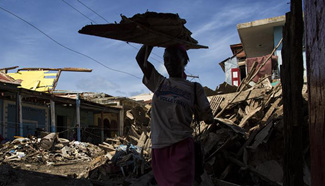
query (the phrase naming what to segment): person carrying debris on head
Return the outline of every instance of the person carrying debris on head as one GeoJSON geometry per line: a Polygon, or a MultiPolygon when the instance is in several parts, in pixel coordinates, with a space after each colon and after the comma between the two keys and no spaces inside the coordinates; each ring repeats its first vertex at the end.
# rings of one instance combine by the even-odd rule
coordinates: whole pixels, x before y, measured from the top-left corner
{"type": "Polygon", "coordinates": [[[192,134],[193,130],[190,125],[192,121],[195,107],[194,102],[196,96],[198,110],[200,118],[210,125],[214,120],[209,103],[202,87],[199,83],[195,84],[187,80],[184,71],[185,67],[189,60],[185,47],[181,45],[170,46],[165,49],[164,56],[164,64],[169,75],[169,79],[159,74],[152,64],[147,60],[153,48],[152,46],[143,45],[137,54],[136,59],[140,67],[144,74],[143,81],[145,86],[155,94],[152,99],[151,122],[152,158],[152,167],[155,178],[159,185],[167,186],[178,185],[176,186],[187,185],[193,185],[194,179],[194,142],[192,134]]]}

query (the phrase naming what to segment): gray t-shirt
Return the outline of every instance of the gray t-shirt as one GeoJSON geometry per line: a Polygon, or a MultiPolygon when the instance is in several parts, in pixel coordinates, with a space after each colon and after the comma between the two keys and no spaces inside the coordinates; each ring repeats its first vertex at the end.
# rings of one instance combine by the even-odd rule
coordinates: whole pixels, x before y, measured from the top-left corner
{"type": "MultiPolygon", "coordinates": [[[[194,83],[181,78],[165,78],[154,69],[153,69],[149,79],[143,77],[143,82],[154,94],[152,101],[151,118],[151,132],[152,148],[161,148],[169,146],[182,140],[191,137],[193,131],[190,125],[193,118],[194,108],[194,83]]],[[[212,117],[212,114],[209,103],[202,87],[198,82],[197,84],[196,91],[197,101],[202,120],[203,120],[207,117],[212,117]]]]}

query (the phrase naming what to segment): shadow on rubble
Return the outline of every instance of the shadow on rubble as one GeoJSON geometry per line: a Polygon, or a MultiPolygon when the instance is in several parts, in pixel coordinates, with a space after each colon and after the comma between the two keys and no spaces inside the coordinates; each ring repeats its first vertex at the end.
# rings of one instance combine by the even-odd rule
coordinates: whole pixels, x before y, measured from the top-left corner
{"type": "Polygon", "coordinates": [[[0,185],[16,186],[20,185],[20,186],[24,185],[25,186],[42,186],[40,185],[54,186],[61,185],[59,186],[74,185],[84,186],[93,185],[91,181],[82,179],[75,179],[62,176],[36,172],[30,171],[14,168],[9,165],[1,165],[0,168],[0,185]]]}
{"type": "Polygon", "coordinates": [[[157,185],[152,173],[152,171],[138,178],[129,178],[117,176],[115,178],[111,177],[108,179],[99,180],[93,179],[79,179],[57,175],[49,174],[38,172],[25,170],[17,168],[7,164],[2,164],[0,167],[0,186],[45,186],[43,185],[50,186],[68,186],[72,185],[85,186],[104,186],[102,185],[109,186],[141,186],[145,185],[149,186],[153,186],[157,185]]]}

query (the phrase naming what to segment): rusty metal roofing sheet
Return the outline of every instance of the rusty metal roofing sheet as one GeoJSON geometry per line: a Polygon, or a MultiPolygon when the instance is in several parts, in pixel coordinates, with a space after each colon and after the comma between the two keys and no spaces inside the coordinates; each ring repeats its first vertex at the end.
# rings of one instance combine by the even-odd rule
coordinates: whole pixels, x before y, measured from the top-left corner
{"type": "Polygon", "coordinates": [[[230,45],[230,49],[231,48],[233,54],[236,55],[237,58],[244,58],[246,57],[245,50],[244,52],[243,47],[241,43],[237,44],[230,45]]]}
{"type": "Polygon", "coordinates": [[[119,23],[111,24],[87,25],[82,28],[78,33],[102,37],[136,43],[145,44],[153,46],[164,47],[170,46],[176,44],[181,44],[185,45],[187,49],[191,49],[208,48],[207,46],[199,45],[197,40],[191,37],[191,33],[184,25],[187,20],[179,18],[178,14],[166,13],[147,12],[143,14],[137,14],[130,18],[121,15],[122,19],[119,23]]]}
{"type": "Polygon", "coordinates": [[[8,75],[4,73],[0,72],[0,82],[7,83],[9,83],[19,85],[20,83],[20,81],[18,81],[8,75]]]}

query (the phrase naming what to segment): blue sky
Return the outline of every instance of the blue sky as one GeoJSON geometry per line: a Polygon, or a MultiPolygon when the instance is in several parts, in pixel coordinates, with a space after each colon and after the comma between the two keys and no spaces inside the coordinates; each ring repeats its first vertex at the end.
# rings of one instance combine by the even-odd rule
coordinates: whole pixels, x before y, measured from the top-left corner
{"type": "MultiPolygon", "coordinates": [[[[131,18],[134,14],[150,11],[166,13],[177,13],[188,22],[184,25],[192,32],[192,37],[202,45],[206,45],[210,49],[196,49],[188,51],[190,61],[186,68],[186,73],[200,77],[196,79],[188,78],[214,90],[220,84],[224,82],[224,73],[218,63],[231,56],[230,44],[240,43],[240,39],[236,28],[237,24],[262,19],[284,15],[290,8],[289,1],[283,0],[179,0],[151,0],[130,0],[126,1],[94,0],[0,0],[0,30],[0,68],[15,66],[22,68],[36,67],[51,68],[61,68],[65,67],[88,68],[94,69],[91,73],[85,72],[63,72],[58,83],[57,89],[84,92],[103,92],[115,96],[127,97],[150,92],[142,83],[142,73],[134,59],[141,45],[132,43],[81,34],[77,32],[84,26],[90,24],[102,24],[120,22],[121,14],[131,18]],[[11,12],[28,22],[29,24],[7,12],[3,9],[11,12]],[[86,55],[95,60],[89,59],[86,55]]],[[[149,61],[153,63],[158,71],[167,77],[162,58],[163,48],[155,47],[149,61]]]]}

